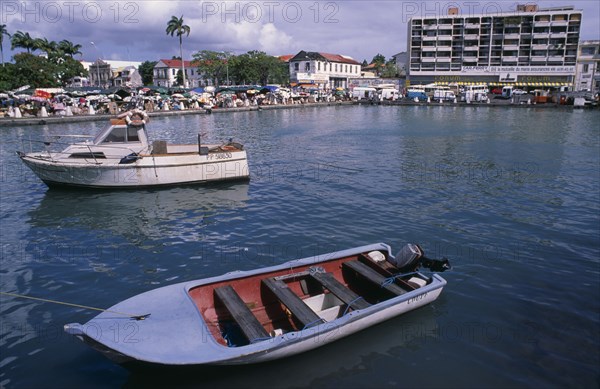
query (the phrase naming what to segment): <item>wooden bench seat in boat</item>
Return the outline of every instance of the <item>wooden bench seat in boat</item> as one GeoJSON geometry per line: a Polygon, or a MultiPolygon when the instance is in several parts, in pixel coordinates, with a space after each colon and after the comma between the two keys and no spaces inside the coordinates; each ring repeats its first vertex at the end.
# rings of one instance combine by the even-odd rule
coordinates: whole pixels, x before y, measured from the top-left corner
{"type": "Polygon", "coordinates": [[[262,282],[293,315],[306,328],[319,324],[324,320],[317,315],[317,314],[292,291],[288,287],[284,281],[273,278],[267,278],[262,280],[262,282]]]}
{"type": "Polygon", "coordinates": [[[378,285],[384,289],[398,296],[408,292],[399,286],[393,283],[386,282],[386,277],[385,277],[379,273],[363,263],[356,260],[344,262],[343,266],[348,268],[357,273],[372,283],[378,285]]]}
{"type": "Polygon", "coordinates": [[[333,273],[323,272],[311,272],[310,276],[346,304],[350,306],[354,310],[367,308],[372,305],[334,278],[333,273]]]}
{"type": "Polygon", "coordinates": [[[255,341],[262,340],[269,337],[269,335],[261,324],[234,289],[229,285],[225,285],[214,289],[215,293],[224,305],[240,328],[246,337],[251,343],[255,341]]]}
{"type": "MultiPolygon", "coordinates": [[[[389,277],[393,276],[399,272],[399,269],[395,266],[387,261],[379,262],[374,262],[371,258],[364,254],[360,254],[361,262],[365,263],[370,263],[382,270],[385,276],[389,277]]],[[[402,289],[409,290],[413,290],[416,289],[404,280],[400,278],[396,278],[396,282],[402,289]]]]}

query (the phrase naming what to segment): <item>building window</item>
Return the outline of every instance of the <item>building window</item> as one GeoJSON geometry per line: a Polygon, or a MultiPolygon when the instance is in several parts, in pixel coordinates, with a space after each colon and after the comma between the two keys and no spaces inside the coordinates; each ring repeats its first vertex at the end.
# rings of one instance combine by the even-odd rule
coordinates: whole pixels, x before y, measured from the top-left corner
{"type": "Polygon", "coordinates": [[[306,62],[305,65],[305,70],[306,72],[310,72],[310,62],[306,62]]]}
{"type": "Polygon", "coordinates": [[[589,64],[584,64],[583,67],[583,72],[585,73],[589,72],[589,64]]]}
{"type": "Polygon", "coordinates": [[[337,72],[338,70],[338,66],[339,65],[335,64],[334,71],[337,72]]]}
{"type": "Polygon", "coordinates": [[[297,71],[299,70],[299,63],[297,62],[295,63],[294,64],[294,70],[297,71]]]}

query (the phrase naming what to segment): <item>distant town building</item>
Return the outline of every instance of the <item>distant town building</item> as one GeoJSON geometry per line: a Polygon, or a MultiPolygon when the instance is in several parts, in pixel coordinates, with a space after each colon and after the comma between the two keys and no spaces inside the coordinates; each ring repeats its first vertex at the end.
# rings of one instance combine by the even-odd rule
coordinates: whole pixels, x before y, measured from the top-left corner
{"type": "Polygon", "coordinates": [[[582,16],[582,12],[570,6],[540,9],[535,4],[517,5],[517,12],[460,15],[458,8],[449,8],[448,15],[411,18],[408,24],[408,77],[411,84],[444,83],[485,83],[489,85],[512,85],[554,87],[571,86],[574,80],[582,16]]]}
{"type": "Polygon", "coordinates": [[[113,86],[113,75],[112,70],[110,64],[102,60],[99,59],[89,66],[90,86],[97,86],[100,88],[107,88],[113,86]]]}
{"type": "Polygon", "coordinates": [[[394,59],[396,66],[398,75],[401,77],[405,77],[407,73],[408,52],[401,52],[392,56],[394,59]]]}
{"type": "Polygon", "coordinates": [[[91,85],[89,79],[85,77],[77,76],[75,76],[68,81],[68,86],[71,87],[86,87],[91,85]]]}
{"type": "MultiPolygon", "coordinates": [[[[181,60],[177,59],[160,59],[154,68],[153,77],[153,84],[157,86],[170,87],[177,85],[177,75],[181,68],[181,60]]],[[[198,65],[193,61],[188,61],[184,61],[184,65],[186,76],[186,87],[191,88],[212,85],[212,81],[203,77],[198,70],[198,65]]]]}
{"type": "MultiPolygon", "coordinates": [[[[105,60],[99,59],[93,63],[85,61],[80,62],[89,73],[89,80],[88,82],[89,86],[99,86],[102,88],[106,88],[116,86],[115,82],[115,78],[119,77],[119,72],[126,68],[131,67],[137,70],[142,62],[133,61],[105,60]]],[[[119,81],[119,86],[123,84],[119,81]]]]}
{"type": "Polygon", "coordinates": [[[579,53],[577,63],[577,68],[575,82],[575,90],[580,91],[588,91],[594,94],[600,92],[600,41],[596,40],[594,41],[582,41],[579,45],[579,53]]]}
{"type": "Polygon", "coordinates": [[[120,68],[113,72],[114,77],[113,82],[113,86],[123,86],[131,88],[135,88],[143,85],[142,79],[140,74],[137,69],[133,66],[127,66],[123,68],[120,68]]]}
{"type": "Polygon", "coordinates": [[[290,81],[292,85],[300,85],[298,84],[313,85],[321,89],[333,89],[338,87],[347,88],[349,83],[349,78],[355,78],[360,76],[361,72],[361,64],[352,58],[344,55],[314,52],[301,51],[289,59],[290,81]]]}

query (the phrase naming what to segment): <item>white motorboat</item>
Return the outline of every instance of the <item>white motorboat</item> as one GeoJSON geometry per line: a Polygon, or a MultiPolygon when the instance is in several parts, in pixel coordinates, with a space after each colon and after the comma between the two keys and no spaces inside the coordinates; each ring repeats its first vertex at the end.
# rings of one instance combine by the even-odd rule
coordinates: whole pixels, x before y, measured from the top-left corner
{"type": "MultiPolygon", "coordinates": [[[[48,186],[69,186],[99,188],[135,188],[194,184],[237,179],[249,179],[249,170],[246,152],[242,145],[231,140],[223,144],[202,144],[200,134],[197,144],[170,144],[164,141],[156,141],[149,143],[146,125],[149,119],[144,111],[134,110],[111,120],[110,125],[93,139],[71,144],[62,151],[17,152],[22,161],[48,186]]],[[[49,146],[49,142],[44,143],[49,146]]]]}
{"type": "Polygon", "coordinates": [[[408,244],[394,257],[388,244],[378,243],[292,261],[279,265],[247,271],[235,271],[219,276],[166,286],[140,294],[116,304],[84,324],[72,323],[65,325],[66,332],[79,338],[111,359],[126,366],[151,365],[175,366],[198,365],[212,366],[253,364],[278,359],[314,349],[435,301],[447,282],[436,274],[426,275],[416,270],[422,266],[434,271],[443,271],[450,268],[448,260],[427,259],[419,245],[408,244]],[[119,329],[123,335],[116,337],[113,329],[119,329]]]}

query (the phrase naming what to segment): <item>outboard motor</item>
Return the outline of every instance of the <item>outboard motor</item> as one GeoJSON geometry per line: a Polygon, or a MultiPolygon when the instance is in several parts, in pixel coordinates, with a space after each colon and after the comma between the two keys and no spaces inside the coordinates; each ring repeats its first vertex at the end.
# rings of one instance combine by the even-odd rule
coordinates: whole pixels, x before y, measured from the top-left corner
{"type": "Polygon", "coordinates": [[[419,245],[415,244],[406,244],[394,257],[390,257],[388,260],[402,272],[408,272],[415,271],[420,265],[435,272],[442,272],[451,268],[448,259],[444,258],[440,260],[426,258],[423,251],[419,245]]]}

